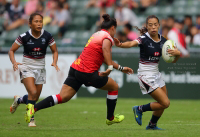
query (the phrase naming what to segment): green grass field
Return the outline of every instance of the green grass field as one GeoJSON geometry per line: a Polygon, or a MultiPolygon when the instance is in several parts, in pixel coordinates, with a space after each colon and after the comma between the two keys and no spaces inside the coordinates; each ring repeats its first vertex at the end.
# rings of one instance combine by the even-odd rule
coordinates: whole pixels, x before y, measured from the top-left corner
{"type": "Polygon", "coordinates": [[[115,113],[125,114],[125,119],[122,123],[109,126],[105,125],[106,111],[106,99],[100,98],[78,98],[67,103],[60,105],[55,106],[51,108],[44,110],[38,111],[35,116],[37,127],[28,127],[24,120],[25,106],[24,104],[20,105],[18,109],[14,114],[10,114],[9,109],[12,99],[0,99],[0,137],[23,137],[27,136],[30,137],[34,136],[39,137],[46,137],[44,136],[53,137],[119,137],[147,137],[195,137],[200,136],[200,101],[196,100],[171,100],[171,105],[165,112],[160,120],[158,124],[159,127],[166,129],[162,131],[146,131],[145,128],[148,123],[151,116],[151,112],[147,112],[143,114],[143,125],[141,126],[137,125],[134,119],[132,110],[132,106],[147,103],[153,100],[143,99],[125,99],[119,98],[118,101],[115,113]]]}

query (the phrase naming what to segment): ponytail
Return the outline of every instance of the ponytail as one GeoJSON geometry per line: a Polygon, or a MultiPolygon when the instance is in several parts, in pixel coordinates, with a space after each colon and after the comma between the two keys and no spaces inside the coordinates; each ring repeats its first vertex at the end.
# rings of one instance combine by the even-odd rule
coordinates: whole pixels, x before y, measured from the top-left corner
{"type": "Polygon", "coordinates": [[[140,32],[140,35],[142,35],[146,33],[147,32],[148,32],[147,28],[146,27],[142,27],[140,30],[137,26],[132,26],[135,28],[140,32]]]}
{"type": "Polygon", "coordinates": [[[117,25],[117,22],[115,18],[111,18],[108,14],[103,14],[102,16],[104,20],[101,25],[101,29],[103,29],[107,30],[113,26],[115,26],[116,29],[117,25]]]}

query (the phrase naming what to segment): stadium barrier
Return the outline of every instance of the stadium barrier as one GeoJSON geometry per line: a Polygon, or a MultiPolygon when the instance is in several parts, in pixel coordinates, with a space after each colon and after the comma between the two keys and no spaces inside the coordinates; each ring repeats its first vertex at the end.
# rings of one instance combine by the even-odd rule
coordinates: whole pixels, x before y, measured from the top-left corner
{"type": "MultiPolygon", "coordinates": [[[[159,64],[159,69],[166,84],[168,92],[169,97],[173,99],[200,99],[200,58],[195,58],[189,57],[191,58],[180,58],[178,62],[173,64],[164,62],[162,58],[159,64]]],[[[110,75],[118,84],[120,88],[119,93],[119,97],[136,98],[147,98],[151,97],[147,95],[142,95],[138,82],[137,73],[139,59],[139,55],[137,54],[113,54],[113,60],[117,61],[120,65],[125,66],[131,67],[134,71],[134,74],[130,75],[125,74],[117,70],[113,70],[110,75]]],[[[82,87],[82,89],[78,93],[78,97],[106,97],[107,92],[101,91],[91,87],[82,87]]],[[[107,69],[107,65],[102,65],[101,69],[99,70],[103,71],[107,69]]]]}
{"type": "MultiPolygon", "coordinates": [[[[173,64],[169,63],[165,63],[161,58],[159,65],[159,69],[162,74],[162,76],[166,83],[168,91],[169,97],[175,99],[200,99],[200,66],[199,57],[192,57],[188,58],[181,58],[177,63],[173,64]]],[[[149,95],[142,95],[139,86],[138,82],[137,73],[139,58],[139,54],[135,53],[127,54],[113,53],[113,59],[121,65],[130,67],[134,70],[134,74],[130,75],[125,74],[117,70],[113,70],[110,75],[118,84],[120,88],[119,93],[119,97],[136,98],[149,98],[149,95]]],[[[59,54],[58,66],[60,67],[61,71],[57,73],[54,68],[50,66],[52,62],[52,55],[47,54],[46,59],[46,84],[44,85],[41,97],[45,97],[52,94],[57,94],[60,90],[63,83],[68,74],[68,71],[71,64],[76,58],[80,54],[78,53],[76,54],[59,54]]],[[[27,93],[22,83],[20,83],[19,72],[13,72],[12,65],[7,54],[0,54],[0,63],[4,62],[0,66],[0,97],[5,97],[9,98],[16,94],[22,95],[27,93]]],[[[82,86],[77,95],[79,97],[106,97],[107,92],[95,89],[96,88],[82,86]]],[[[22,54],[16,54],[16,60],[21,63],[22,58],[22,54]]],[[[107,69],[107,65],[102,65],[99,71],[103,71],[107,69]]]]}
{"type": "MultiPolygon", "coordinates": [[[[56,72],[55,68],[51,66],[52,60],[53,60],[52,55],[48,54],[45,59],[46,65],[46,84],[44,84],[41,95],[41,97],[46,97],[53,94],[57,94],[59,93],[64,81],[66,78],[68,74],[68,71],[72,62],[76,59],[77,55],[75,54],[59,55],[59,58],[58,65],[61,71],[57,72],[56,72]]],[[[18,70],[14,72],[12,68],[12,65],[9,58],[7,54],[0,54],[0,63],[1,61],[0,70],[0,98],[13,98],[14,95],[18,95],[23,96],[21,95],[27,94],[27,92],[24,86],[20,81],[19,71],[18,70]]],[[[21,62],[22,60],[22,54],[16,54],[15,57],[17,62],[21,62]]],[[[76,98],[76,94],[75,97],[73,98],[76,98]]]]}

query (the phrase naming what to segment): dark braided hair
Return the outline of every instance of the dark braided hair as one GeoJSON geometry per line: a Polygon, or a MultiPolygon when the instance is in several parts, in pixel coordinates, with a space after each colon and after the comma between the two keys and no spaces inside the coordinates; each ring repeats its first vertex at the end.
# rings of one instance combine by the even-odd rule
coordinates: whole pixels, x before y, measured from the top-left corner
{"type": "MultiPolygon", "coordinates": [[[[132,26],[135,28],[139,31],[142,36],[144,34],[149,31],[148,30],[146,27],[142,27],[140,30],[137,26],[132,26]]],[[[158,17],[154,16],[156,15],[151,15],[149,16],[148,16],[146,20],[146,24],[148,24],[148,20],[154,18],[156,18],[159,24],[159,20],[158,17]]]]}
{"type": "Polygon", "coordinates": [[[103,29],[107,30],[113,26],[115,26],[116,29],[117,25],[117,22],[115,18],[111,18],[108,14],[103,14],[102,16],[104,20],[101,25],[101,29],[103,29]]]}
{"type": "Polygon", "coordinates": [[[32,13],[30,16],[29,20],[29,24],[33,24],[32,23],[33,18],[37,15],[41,16],[43,20],[43,16],[41,14],[37,13],[32,13]]]}

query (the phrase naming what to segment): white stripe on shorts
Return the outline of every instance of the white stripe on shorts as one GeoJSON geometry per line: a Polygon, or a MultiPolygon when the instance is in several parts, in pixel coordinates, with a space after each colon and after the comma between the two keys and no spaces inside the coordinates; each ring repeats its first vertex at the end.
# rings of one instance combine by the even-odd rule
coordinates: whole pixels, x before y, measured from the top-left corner
{"type": "Polygon", "coordinates": [[[118,95],[108,95],[107,93],[107,98],[110,99],[117,99],[118,97],[118,95]]]}

